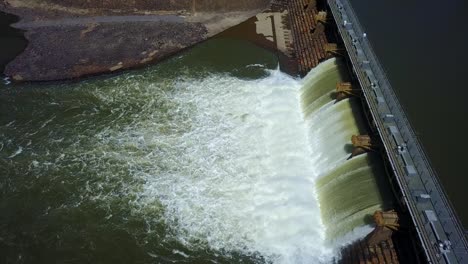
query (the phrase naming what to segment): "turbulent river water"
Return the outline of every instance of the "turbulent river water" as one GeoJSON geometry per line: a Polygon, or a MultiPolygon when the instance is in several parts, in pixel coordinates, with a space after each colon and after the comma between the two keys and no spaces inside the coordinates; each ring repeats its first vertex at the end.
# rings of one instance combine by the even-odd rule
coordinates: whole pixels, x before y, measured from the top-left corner
{"type": "Polygon", "coordinates": [[[336,83],[347,78],[339,60],[330,60],[323,63],[302,80],[285,75],[278,70],[274,55],[242,41],[214,39],[156,66],[115,76],[108,76],[72,83],[11,86],[0,86],[0,169],[3,175],[0,179],[0,260],[6,263],[330,263],[339,258],[339,246],[364,236],[371,230],[368,219],[372,211],[389,206],[390,200],[380,183],[384,178],[379,159],[370,155],[350,159],[350,135],[365,132],[357,101],[347,99],[336,103],[332,96],[336,83]]]}

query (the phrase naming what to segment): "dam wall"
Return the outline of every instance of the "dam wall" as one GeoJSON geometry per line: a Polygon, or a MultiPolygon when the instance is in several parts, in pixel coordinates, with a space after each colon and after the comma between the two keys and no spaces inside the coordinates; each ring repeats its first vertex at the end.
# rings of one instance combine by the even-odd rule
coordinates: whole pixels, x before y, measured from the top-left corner
{"type": "MultiPolygon", "coordinates": [[[[317,1],[294,0],[286,2],[291,40],[289,53],[298,66],[297,74],[304,75],[326,59],[336,56],[346,58],[351,75],[350,85],[349,95],[361,98],[363,114],[368,119],[371,137],[377,142],[375,151],[379,151],[384,160],[388,174],[387,189],[392,190],[399,203],[398,209],[405,231],[395,234],[393,243],[383,242],[383,248],[387,248],[392,256],[397,250],[401,261],[407,262],[430,263],[466,263],[468,259],[468,246],[463,228],[451,204],[421,146],[377,58],[348,1],[343,0],[317,1]]],[[[377,251],[371,252],[372,246],[361,242],[360,245],[345,249],[342,254],[354,259],[350,256],[360,256],[360,260],[371,260],[377,251]]],[[[315,111],[313,104],[304,109],[306,113],[315,111]]],[[[348,259],[342,263],[354,263],[348,259]]],[[[362,115],[356,112],[356,116],[362,115]]]]}
{"type": "Polygon", "coordinates": [[[347,52],[354,72],[364,95],[363,101],[367,106],[376,130],[380,138],[393,173],[391,180],[395,188],[397,197],[410,216],[416,239],[427,262],[432,263],[468,263],[468,244],[461,224],[449,200],[427,158],[381,66],[351,6],[347,0],[327,0],[347,52]]]}
{"type": "Polygon", "coordinates": [[[354,98],[349,98],[336,102],[334,98],[334,84],[348,79],[349,77],[346,73],[346,66],[340,58],[332,58],[321,63],[304,77],[301,92],[301,100],[302,110],[308,131],[308,143],[312,152],[310,165],[320,208],[321,217],[326,229],[327,240],[333,243],[348,235],[344,240],[351,240],[365,236],[368,229],[369,217],[377,210],[384,210],[392,207],[392,197],[385,187],[385,173],[382,164],[374,152],[350,159],[351,151],[349,147],[349,139],[352,135],[366,132],[365,121],[359,109],[359,101],[354,98]]]}

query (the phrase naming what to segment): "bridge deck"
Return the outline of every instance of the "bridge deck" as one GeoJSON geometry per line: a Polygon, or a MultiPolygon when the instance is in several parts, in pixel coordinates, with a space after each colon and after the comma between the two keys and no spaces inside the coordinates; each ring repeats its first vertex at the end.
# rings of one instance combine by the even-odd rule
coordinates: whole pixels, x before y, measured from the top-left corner
{"type": "Polygon", "coordinates": [[[354,71],[361,86],[367,103],[381,138],[394,173],[395,179],[401,191],[401,200],[409,211],[421,245],[429,263],[468,263],[468,244],[461,224],[452,207],[415,134],[383,70],[370,45],[348,0],[327,0],[350,58],[354,71]]]}

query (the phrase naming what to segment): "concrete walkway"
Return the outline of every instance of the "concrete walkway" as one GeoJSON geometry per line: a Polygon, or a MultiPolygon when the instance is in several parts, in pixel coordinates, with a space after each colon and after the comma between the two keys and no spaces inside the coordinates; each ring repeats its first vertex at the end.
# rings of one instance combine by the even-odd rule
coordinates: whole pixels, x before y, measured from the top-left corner
{"type": "Polygon", "coordinates": [[[107,16],[85,17],[68,18],[53,20],[44,20],[25,22],[19,22],[12,25],[13,27],[21,29],[27,29],[44,27],[65,26],[77,26],[90,24],[95,23],[115,23],[138,22],[157,22],[162,21],[164,22],[181,23],[186,21],[183,17],[175,15],[132,15],[130,16],[107,16]]]}

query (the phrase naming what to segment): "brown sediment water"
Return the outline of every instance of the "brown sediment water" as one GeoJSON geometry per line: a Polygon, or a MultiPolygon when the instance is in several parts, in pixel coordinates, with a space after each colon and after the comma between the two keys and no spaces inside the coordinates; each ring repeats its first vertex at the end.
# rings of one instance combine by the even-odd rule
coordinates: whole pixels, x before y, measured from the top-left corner
{"type": "Polygon", "coordinates": [[[258,17],[253,17],[238,25],[228,29],[215,36],[216,38],[241,39],[246,40],[258,46],[266,49],[274,53],[277,57],[279,61],[279,66],[282,71],[294,76],[299,74],[298,73],[297,63],[295,59],[280,51],[278,49],[275,42],[269,40],[263,35],[258,33],[256,29],[256,22],[258,22],[258,17]]]}

